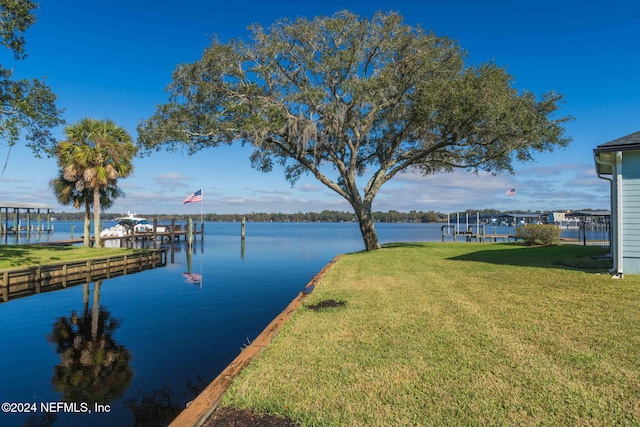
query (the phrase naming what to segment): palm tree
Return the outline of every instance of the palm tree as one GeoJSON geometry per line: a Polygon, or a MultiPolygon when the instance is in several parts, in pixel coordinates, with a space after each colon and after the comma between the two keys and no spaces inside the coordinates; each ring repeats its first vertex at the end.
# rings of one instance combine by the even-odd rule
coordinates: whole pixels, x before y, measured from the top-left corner
{"type": "MultiPolygon", "coordinates": [[[[65,205],[73,205],[77,210],[84,206],[85,210],[84,215],[83,238],[83,246],[90,246],[90,217],[91,205],[93,201],[93,191],[84,187],[84,184],[80,177],[75,181],[70,181],[64,178],[63,171],[60,171],[59,176],[50,181],[50,186],[59,202],[65,205]]],[[[103,208],[108,208],[112,207],[115,199],[125,194],[114,184],[105,190],[101,190],[100,199],[100,203],[103,208]]]]}
{"type": "Polygon", "coordinates": [[[138,150],[127,131],[110,120],[101,120],[85,118],[79,122],[65,128],[66,141],[58,143],[58,162],[62,170],[63,178],[75,184],[78,191],[90,190],[93,200],[95,244],[96,248],[102,246],[100,232],[101,193],[105,193],[109,187],[116,187],[118,179],[129,176],[133,171],[132,159],[138,150]]]}

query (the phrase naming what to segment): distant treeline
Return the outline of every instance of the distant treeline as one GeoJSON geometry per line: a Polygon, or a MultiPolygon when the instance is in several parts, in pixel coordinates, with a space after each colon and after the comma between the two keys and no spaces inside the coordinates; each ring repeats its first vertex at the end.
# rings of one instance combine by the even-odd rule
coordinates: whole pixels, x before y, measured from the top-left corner
{"type": "MultiPolygon", "coordinates": [[[[239,222],[244,218],[250,222],[347,222],[358,221],[353,212],[345,212],[325,210],[321,212],[295,213],[270,213],[222,214],[205,213],[203,217],[204,221],[213,222],[239,222]]],[[[374,222],[435,222],[446,221],[446,214],[434,212],[413,211],[405,213],[392,210],[388,212],[373,212],[374,222]]],[[[167,222],[173,219],[177,221],[185,221],[190,217],[194,220],[200,220],[200,213],[186,215],[178,214],[145,214],[139,213],[138,215],[149,220],[157,218],[159,222],[167,222]]],[[[72,213],[62,212],[52,214],[57,220],[83,220],[83,213],[72,213]]],[[[119,213],[102,213],[102,220],[109,220],[123,215],[119,213]]]]}
{"type": "MultiPolygon", "coordinates": [[[[216,222],[238,222],[245,218],[250,222],[347,222],[358,221],[354,214],[355,213],[325,210],[321,212],[295,213],[259,213],[237,214],[216,214],[210,213],[202,215],[205,221],[216,222]]],[[[382,223],[399,222],[427,223],[447,221],[447,213],[431,211],[426,212],[422,211],[399,212],[394,210],[386,212],[373,212],[374,222],[382,223]]],[[[159,222],[168,222],[173,219],[179,222],[186,221],[189,216],[195,220],[200,220],[200,214],[183,215],[179,214],[139,214],[139,216],[149,219],[157,218],[159,222]]],[[[466,214],[475,217],[477,213],[481,215],[490,215],[513,214],[513,211],[501,211],[493,209],[475,210],[470,209],[462,212],[449,213],[451,220],[458,213],[462,216],[466,214]]],[[[81,212],[74,213],[61,212],[52,214],[57,220],[72,220],[77,221],[82,220],[83,216],[81,212]]],[[[122,215],[114,213],[104,213],[102,216],[104,220],[109,220],[122,215]]],[[[530,211],[518,211],[515,213],[543,213],[539,212],[534,212],[530,211]]],[[[592,209],[584,209],[580,211],[592,211],[592,209]]]]}

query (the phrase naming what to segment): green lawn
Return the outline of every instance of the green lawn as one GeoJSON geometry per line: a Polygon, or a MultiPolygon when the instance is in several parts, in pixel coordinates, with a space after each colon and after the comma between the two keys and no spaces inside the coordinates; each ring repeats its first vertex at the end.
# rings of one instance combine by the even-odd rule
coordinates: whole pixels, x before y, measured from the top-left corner
{"type": "Polygon", "coordinates": [[[640,275],[614,280],[606,272],[606,264],[593,258],[601,248],[570,246],[531,248],[512,244],[428,243],[390,245],[379,251],[343,256],[269,345],[234,382],[221,405],[286,416],[308,426],[527,425],[640,425],[640,275]],[[314,311],[310,306],[331,299],[345,305],[314,311]]]}
{"type": "Polygon", "coordinates": [[[24,245],[0,245],[0,270],[56,263],[67,261],[111,256],[135,252],[136,250],[121,248],[95,248],[71,246],[64,246],[60,247],[50,246],[24,245]]]}

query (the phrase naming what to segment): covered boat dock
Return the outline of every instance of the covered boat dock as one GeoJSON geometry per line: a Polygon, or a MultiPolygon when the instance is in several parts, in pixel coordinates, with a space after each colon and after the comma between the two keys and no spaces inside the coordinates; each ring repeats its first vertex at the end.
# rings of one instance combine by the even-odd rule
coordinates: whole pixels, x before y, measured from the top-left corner
{"type": "Polygon", "coordinates": [[[44,204],[36,203],[12,202],[0,201],[0,215],[4,214],[0,221],[0,234],[4,235],[22,233],[29,233],[52,232],[51,217],[51,211],[52,207],[44,204]],[[42,214],[46,215],[43,222],[42,214]]]}

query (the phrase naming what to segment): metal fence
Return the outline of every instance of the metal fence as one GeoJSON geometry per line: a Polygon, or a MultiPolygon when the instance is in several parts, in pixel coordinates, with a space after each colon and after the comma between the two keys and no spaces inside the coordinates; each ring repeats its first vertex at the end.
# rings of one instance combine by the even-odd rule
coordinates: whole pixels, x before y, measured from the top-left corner
{"type": "Polygon", "coordinates": [[[561,241],[568,243],[573,243],[588,246],[610,246],[611,236],[611,226],[609,217],[595,221],[581,221],[569,224],[561,224],[557,225],[561,230],[561,241]]]}

